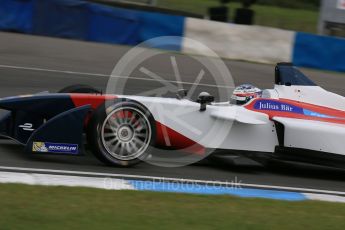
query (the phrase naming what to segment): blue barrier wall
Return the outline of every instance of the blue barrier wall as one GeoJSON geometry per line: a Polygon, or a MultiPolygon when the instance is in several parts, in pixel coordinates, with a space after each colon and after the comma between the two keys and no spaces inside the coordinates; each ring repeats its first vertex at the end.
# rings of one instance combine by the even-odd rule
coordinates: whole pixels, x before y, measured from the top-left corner
{"type": "Polygon", "coordinates": [[[341,71],[345,71],[345,39],[324,36],[320,36],[311,34],[301,33],[296,33],[296,35],[293,53],[293,63],[298,66],[315,68],[328,70],[341,71]]]}
{"type": "MultiPolygon", "coordinates": [[[[128,45],[135,45],[149,39],[161,36],[183,36],[184,28],[184,17],[117,8],[76,0],[0,0],[0,30],[13,31],[32,34],[83,40],[128,45]]],[[[172,47],[176,50],[181,50],[181,44],[177,44],[177,47],[172,47]]]]}
{"type": "MultiPolygon", "coordinates": [[[[181,36],[188,35],[193,28],[185,27],[186,20],[184,17],[111,7],[79,0],[0,0],[0,30],[7,31],[12,31],[24,33],[99,42],[129,45],[136,45],[149,39],[164,36],[181,36]]],[[[336,38],[302,33],[296,33],[295,39],[291,43],[293,54],[289,59],[283,61],[291,61],[298,66],[338,71],[345,71],[345,39],[336,38]]],[[[166,48],[181,51],[183,38],[172,40],[172,45],[168,47],[162,47],[161,44],[147,44],[159,48],[166,48]]],[[[248,26],[247,31],[261,34],[263,30],[248,26]]],[[[232,46],[226,42],[230,40],[222,34],[218,39],[223,39],[224,46],[232,46]]],[[[272,54],[268,54],[267,60],[275,61],[277,57],[272,54]]],[[[263,62],[259,56],[255,55],[251,61],[263,62]]],[[[217,23],[204,20],[200,20],[202,23],[211,24],[217,23]]],[[[243,48],[243,56],[248,57],[248,51],[243,48]]],[[[222,57],[229,58],[229,53],[225,53],[222,57]]],[[[198,26],[197,32],[202,32],[198,26]]],[[[279,47],[273,50],[279,52],[279,47]]],[[[283,32],[278,30],[276,32],[280,34],[283,32]]],[[[282,54],[277,56],[282,59],[282,54]]],[[[247,41],[243,40],[245,46],[247,41]]],[[[282,53],[287,50],[282,50],[282,53]]]]}
{"type": "Polygon", "coordinates": [[[33,5],[33,1],[31,0],[15,1],[17,0],[0,0],[0,29],[2,30],[18,32],[27,33],[32,33],[32,27],[33,23],[32,21],[33,5]]]}
{"type": "Polygon", "coordinates": [[[88,14],[87,4],[83,2],[79,1],[59,0],[33,0],[33,34],[57,37],[71,38],[75,39],[86,40],[88,31],[88,14]]]}

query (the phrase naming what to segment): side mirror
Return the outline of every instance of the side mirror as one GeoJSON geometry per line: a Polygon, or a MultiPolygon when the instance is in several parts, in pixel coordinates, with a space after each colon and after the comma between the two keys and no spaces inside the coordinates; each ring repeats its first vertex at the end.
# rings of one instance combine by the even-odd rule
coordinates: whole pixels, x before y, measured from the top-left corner
{"type": "Polygon", "coordinates": [[[214,97],[208,93],[207,92],[204,92],[200,93],[198,97],[197,102],[200,103],[200,111],[205,111],[206,109],[207,104],[209,104],[214,101],[214,97]]]}
{"type": "Polygon", "coordinates": [[[180,100],[186,97],[188,93],[189,92],[185,89],[180,89],[177,91],[176,98],[180,100]]]}

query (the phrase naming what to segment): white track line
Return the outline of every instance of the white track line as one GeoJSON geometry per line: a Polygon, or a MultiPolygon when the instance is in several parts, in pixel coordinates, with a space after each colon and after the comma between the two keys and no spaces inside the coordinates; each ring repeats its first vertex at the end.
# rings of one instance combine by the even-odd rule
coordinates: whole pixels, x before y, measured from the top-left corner
{"type": "Polygon", "coordinates": [[[79,171],[57,170],[45,169],[27,168],[19,167],[10,167],[0,166],[0,170],[12,170],[18,172],[24,172],[22,171],[28,172],[54,173],[74,175],[98,176],[119,178],[124,179],[139,179],[159,181],[166,181],[187,183],[204,184],[210,184],[214,185],[216,184],[220,186],[238,186],[251,188],[280,190],[297,192],[310,193],[326,194],[331,195],[336,195],[345,196],[345,192],[326,190],[313,189],[294,187],[277,186],[254,184],[227,182],[204,180],[183,179],[179,178],[160,177],[137,175],[122,174],[102,173],[91,172],[79,171]]]}
{"type": "Polygon", "coordinates": [[[307,197],[310,200],[315,200],[331,202],[336,202],[345,203],[345,197],[341,196],[320,194],[310,193],[303,193],[303,195],[307,197]]]}
{"type": "MultiPolygon", "coordinates": [[[[19,66],[5,65],[1,65],[0,63],[0,68],[14,69],[19,70],[25,70],[34,71],[47,72],[58,73],[74,75],[94,76],[99,77],[108,77],[126,79],[142,80],[145,81],[157,82],[157,80],[153,79],[139,77],[135,77],[131,76],[132,77],[122,76],[116,76],[104,74],[96,73],[81,72],[75,71],[63,70],[51,69],[32,67],[19,66]]],[[[207,84],[199,83],[196,85],[201,86],[217,88],[227,88],[232,89],[235,87],[227,86],[219,86],[211,84],[207,84]]],[[[189,82],[166,80],[164,80],[164,81],[176,84],[195,85],[195,83],[189,82]]]]}
{"type": "Polygon", "coordinates": [[[107,178],[95,177],[71,176],[60,175],[46,174],[33,173],[13,172],[0,172],[0,183],[15,183],[33,185],[56,186],[81,187],[86,187],[103,189],[122,190],[134,190],[135,188],[130,183],[125,180],[121,179],[111,179],[111,186],[107,185],[110,184],[107,180],[107,178]]]}

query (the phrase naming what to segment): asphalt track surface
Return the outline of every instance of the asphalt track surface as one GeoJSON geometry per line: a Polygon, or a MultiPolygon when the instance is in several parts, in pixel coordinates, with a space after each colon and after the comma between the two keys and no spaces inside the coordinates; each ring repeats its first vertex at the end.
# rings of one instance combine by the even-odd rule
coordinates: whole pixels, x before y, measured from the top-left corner
{"type": "MultiPolygon", "coordinates": [[[[0,97],[34,93],[47,90],[54,92],[66,86],[73,84],[89,84],[104,91],[110,75],[115,65],[127,51],[131,47],[99,44],[68,40],[7,33],[0,33],[0,97]]],[[[273,169],[267,169],[249,160],[241,159],[235,165],[225,162],[221,165],[207,162],[179,168],[164,168],[143,163],[131,168],[121,168],[107,167],[94,158],[90,153],[82,157],[27,155],[23,153],[23,147],[15,144],[10,141],[0,140],[0,167],[18,167],[108,173],[150,176],[231,182],[235,181],[250,184],[255,184],[341,191],[345,192],[345,171],[310,166],[290,165],[273,169]]],[[[189,83],[194,82],[200,68],[196,62],[182,55],[172,53],[161,55],[156,58],[152,58],[143,64],[146,68],[167,80],[176,81],[169,57],[175,56],[183,81],[189,83]]],[[[226,66],[230,69],[236,85],[243,83],[252,83],[262,88],[272,88],[274,77],[274,65],[268,65],[224,60],[226,66]]],[[[315,82],[326,89],[345,96],[345,74],[323,72],[312,70],[304,70],[315,82]]],[[[127,80],[126,94],[137,94],[155,88],[160,84],[139,71],[134,71],[127,80]]],[[[196,92],[203,91],[215,92],[218,87],[212,86],[214,82],[207,72],[196,92]]],[[[192,84],[184,84],[187,89],[192,84]]]]}

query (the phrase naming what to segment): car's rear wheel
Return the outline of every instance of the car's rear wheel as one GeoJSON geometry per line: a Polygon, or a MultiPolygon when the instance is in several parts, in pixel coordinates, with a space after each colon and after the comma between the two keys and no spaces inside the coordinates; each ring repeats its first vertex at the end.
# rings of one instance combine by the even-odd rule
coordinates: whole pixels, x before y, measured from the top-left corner
{"type": "Polygon", "coordinates": [[[96,94],[101,94],[101,92],[95,88],[87,85],[77,84],[75,85],[71,85],[64,88],[58,91],[58,93],[79,93],[96,94]]]}
{"type": "Polygon", "coordinates": [[[154,120],[151,114],[141,105],[135,102],[129,101],[121,101],[109,106],[105,104],[96,110],[88,126],[87,137],[88,135],[88,143],[96,157],[108,165],[123,166],[130,166],[138,163],[147,157],[153,145],[155,135],[154,120]]]}

